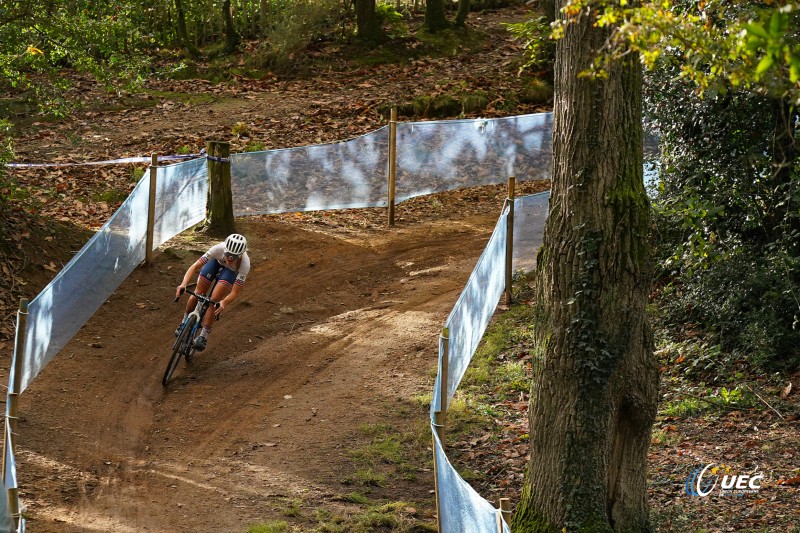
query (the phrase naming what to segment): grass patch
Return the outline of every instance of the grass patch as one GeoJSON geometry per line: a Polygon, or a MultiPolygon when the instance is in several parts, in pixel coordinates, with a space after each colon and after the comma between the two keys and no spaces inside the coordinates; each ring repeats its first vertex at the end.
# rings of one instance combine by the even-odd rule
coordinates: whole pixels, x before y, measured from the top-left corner
{"type": "Polygon", "coordinates": [[[112,204],[124,202],[128,195],[127,193],[111,189],[113,190],[99,191],[92,194],[92,200],[99,202],[104,202],[112,204]]]}
{"type": "Polygon", "coordinates": [[[251,140],[246,143],[244,147],[244,152],[257,152],[265,150],[265,143],[258,141],[253,141],[251,140]]]}
{"type": "Polygon", "coordinates": [[[369,498],[365,495],[359,492],[352,492],[348,494],[341,497],[339,501],[361,505],[369,504],[369,498]]]}
{"type": "Polygon", "coordinates": [[[287,506],[283,509],[282,514],[288,517],[297,517],[301,515],[301,507],[303,502],[299,499],[291,499],[287,501],[287,506]]]}
{"type": "Polygon", "coordinates": [[[358,484],[364,486],[385,486],[390,479],[416,480],[418,472],[422,469],[429,468],[431,459],[428,448],[430,444],[430,430],[426,420],[421,420],[404,431],[399,431],[389,424],[361,424],[357,441],[367,440],[349,452],[358,468],[353,475],[342,480],[346,484],[358,484]]]}
{"type": "Polygon", "coordinates": [[[397,464],[403,460],[399,436],[393,435],[375,437],[371,443],[365,446],[349,452],[353,458],[361,463],[373,466],[380,463],[397,464]]]}
{"type": "Polygon", "coordinates": [[[651,445],[656,446],[665,446],[665,447],[677,445],[681,440],[681,435],[667,427],[668,428],[654,428],[651,437],[651,445]]]}
{"type": "Polygon", "coordinates": [[[415,533],[436,532],[436,525],[421,521],[414,517],[417,513],[416,506],[408,502],[402,501],[373,505],[361,511],[345,517],[323,510],[318,510],[316,514],[317,526],[315,531],[327,533],[372,533],[376,531],[388,530],[399,533],[415,533]]]}
{"type": "Polygon", "coordinates": [[[513,306],[508,312],[495,318],[485,334],[466,373],[461,388],[487,386],[497,391],[500,396],[517,396],[521,393],[528,393],[530,386],[530,380],[526,368],[527,363],[533,359],[534,346],[533,331],[535,308],[524,305],[513,306]]]}
{"type": "Polygon", "coordinates": [[[247,528],[246,533],[284,533],[290,530],[286,521],[271,521],[264,523],[260,523],[252,525],[247,528]]]}

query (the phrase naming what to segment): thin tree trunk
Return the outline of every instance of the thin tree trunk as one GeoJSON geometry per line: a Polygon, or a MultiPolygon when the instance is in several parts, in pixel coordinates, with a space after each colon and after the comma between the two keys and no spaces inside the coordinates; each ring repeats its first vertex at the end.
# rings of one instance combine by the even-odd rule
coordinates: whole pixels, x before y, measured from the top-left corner
{"type": "Polygon", "coordinates": [[[182,44],[189,55],[193,58],[198,58],[200,55],[200,51],[190,39],[188,34],[184,10],[183,11],[182,0],[174,0],[177,13],[177,32],[182,44]]]}
{"type": "Polygon", "coordinates": [[[645,532],[650,530],[646,492],[647,451],[657,406],[658,373],[653,354],[652,335],[645,312],[653,268],[648,241],[650,208],[643,184],[642,159],[641,65],[634,53],[611,65],[606,79],[579,78],[606,41],[609,30],[593,27],[594,15],[583,12],[577,22],[566,26],[565,36],[557,42],[553,142],[554,164],[549,216],[537,265],[538,344],[543,358],[532,383],[530,413],[531,457],[520,503],[513,519],[513,531],[593,531],[645,532]]]}
{"type": "Polygon", "coordinates": [[[269,6],[268,0],[260,0],[259,18],[260,30],[259,35],[262,37],[266,35],[268,30],[267,25],[268,16],[267,15],[268,6],[269,6]]]}
{"type": "Polygon", "coordinates": [[[233,53],[238,47],[242,39],[236,29],[231,10],[231,0],[223,0],[222,13],[225,25],[226,40],[225,53],[233,53]]]}
{"type": "Polygon", "coordinates": [[[470,0],[459,0],[457,12],[453,24],[456,27],[464,27],[470,10],[470,0]]]}

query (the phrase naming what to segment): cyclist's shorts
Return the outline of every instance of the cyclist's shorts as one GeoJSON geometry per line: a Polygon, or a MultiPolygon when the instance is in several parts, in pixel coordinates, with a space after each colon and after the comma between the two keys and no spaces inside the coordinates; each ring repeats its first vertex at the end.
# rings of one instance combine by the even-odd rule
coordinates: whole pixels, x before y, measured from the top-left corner
{"type": "Polygon", "coordinates": [[[216,259],[211,259],[203,266],[200,275],[210,282],[216,277],[217,277],[219,283],[221,283],[231,287],[235,281],[237,276],[237,273],[223,266],[216,259]]]}

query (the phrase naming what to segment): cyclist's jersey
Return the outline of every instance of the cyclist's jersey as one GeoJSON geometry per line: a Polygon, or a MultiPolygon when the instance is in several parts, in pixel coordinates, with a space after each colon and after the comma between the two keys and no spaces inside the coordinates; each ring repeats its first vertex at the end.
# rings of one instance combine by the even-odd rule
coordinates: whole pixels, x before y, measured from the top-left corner
{"type": "Polygon", "coordinates": [[[205,265],[211,260],[215,260],[223,267],[236,273],[235,285],[243,285],[250,269],[250,262],[248,254],[245,252],[240,259],[233,263],[226,261],[224,255],[225,248],[224,243],[219,243],[208,250],[199,260],[205,265]]]}

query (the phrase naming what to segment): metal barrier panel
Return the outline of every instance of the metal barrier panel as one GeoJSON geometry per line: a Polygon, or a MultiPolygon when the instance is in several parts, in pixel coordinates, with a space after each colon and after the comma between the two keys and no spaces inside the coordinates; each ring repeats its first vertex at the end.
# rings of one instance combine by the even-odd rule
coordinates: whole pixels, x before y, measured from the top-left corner
{"type": "Polygon", "coordinates": [[[476,265],[468,281],[445,324],[449,331],[449,357],[447,404],[448,406],[464,374],[492,316],[505,287],[505,274],[504,267],[505,261],[507,210],[499,217],[492,235],[476,265]]]}
{"type": "Polygon", "coordinates": [[[513,255],[512,262],[512,267],[514,271],[522,269],[526,273],[530,272],[535,268],[536,256],[539,248],[542,244],[545,224],[549,210],[549,203],[550,191],[517,198],[514,204],[513,255]]]}
{"type": "MultiPolygon", "coordinates": [[[[498,531],[497,523],[499,511],[475,491],[457,472],[450,463],[435,432],[433,430],[437,470],[437,483],[439,498],[439,517],[441,525],[441,533],[494,533],[498,531]]],[[[503,523],[503,533],[510,533],[509,527],[503,523]]]]}
{"type": "MultiPolygon", "coordinates": [[[[507,208],[498,219],[492,235],[477,263],[459,298],[445,323],[449,333],[447,389],[446,405],[449,405],[495,311],[505,284],[505,262],[506,228],[508,213],[507,208]]],[[[442,395],[441,384],[443,347],[444,341],[440,338],[438,372],[434,387],[430,415],[435,448],[441,531],[447,533],[476,532],[497,532],[498,510],[476,492],[452,467],[436,434],[434,412],[440,409],[442,395]]],[[[535,254],[542,241],[544,226],[548,212],[549,192],[517,198],[515,202],[514,237],[514,265],[522,267],[535,259],[535,254]]],[[[508,526],[503,523],[503,532],[510,532],[508,526]]]]}
{"type": "MultiPolygon", "coordinates": [[[[39,294],[29,305],[23,359],[23,370],[20,394],[41,370],[91,317],[102,304],[144,259],[147,225],[150,175],[146,174],[125,201],[106,223],[39,294]]],[[[156,223],[154,230],[154,245],[158,245],[204,219],[207,194],[206,160],[199,159],[159,168],[157,180],[156,223]]]]}
{"type": "Polygon", "coordinates": [[[203,221],[206,215],[206,206],[208,195],[208,184],[207,163],[206,159],[202,158],[158,168],[154,236],[154,246],[159,246],[181,232],[203,221]]]}
{"type": "Polygon", "coordinates": [[[235,216],[286,212],[385,206],[387,202],[388,184],[388,126],[365,135],[349,140],[335,143],[231,155],[232,187],[235,216]]]}
{"type": "Polygon", "coordinates": [[[26,332],[21,389],[20,394],[40,371],[88,320],[109,296],[144,258],[149,194],[149,176],[146,175],[112,217],[84,246],[50,283],[30,304],[26,332]]]}
{"type": "Polygon", "coordinates": [[[552,167],[552,113],[540,113],[515,117],[450,121],[406,122],[397,124],[397,182],[396,197],[398,202],[417,196],[448,190],[484,185],[506,183],[508,176],[516,176],[518,180],[550,179],[552,167]]]}

